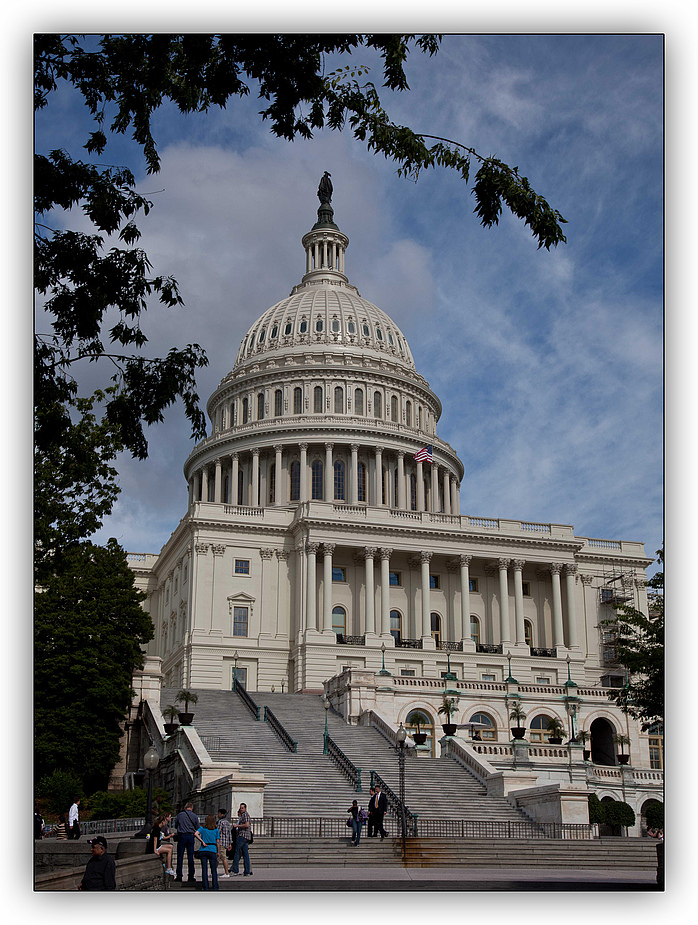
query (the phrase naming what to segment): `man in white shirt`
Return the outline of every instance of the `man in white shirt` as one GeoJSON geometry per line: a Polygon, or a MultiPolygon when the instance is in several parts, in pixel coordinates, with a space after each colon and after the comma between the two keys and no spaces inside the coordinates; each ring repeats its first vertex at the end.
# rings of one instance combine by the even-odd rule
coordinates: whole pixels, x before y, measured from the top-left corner
{"type": "Polygon", "coordinates": [[[76,840],[80,838],[79,815],[78,807],[80,803],[80,798],[75,799],[69,810],[68,823],[68,838],[76,840]]]}

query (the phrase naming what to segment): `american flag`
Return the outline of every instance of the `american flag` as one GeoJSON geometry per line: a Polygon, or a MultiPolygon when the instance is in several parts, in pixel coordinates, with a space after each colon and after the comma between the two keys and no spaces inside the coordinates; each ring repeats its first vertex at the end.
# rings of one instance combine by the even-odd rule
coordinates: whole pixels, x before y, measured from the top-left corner
{"type": "Polygon", "coordinates": [[[418,462],[424,462],[433,463],[433,445],[429,445],[424,447],[414,454],[414,460],[418,462]]]}

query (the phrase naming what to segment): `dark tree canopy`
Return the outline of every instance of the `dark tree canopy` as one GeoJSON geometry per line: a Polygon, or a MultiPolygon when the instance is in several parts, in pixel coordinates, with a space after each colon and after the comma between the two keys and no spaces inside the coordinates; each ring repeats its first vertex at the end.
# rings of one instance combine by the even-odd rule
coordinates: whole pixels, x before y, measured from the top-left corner
{"type": "Polygon", "coordinates": [[[90,543],[74,544],[63,552],[60,571],[45,577],[35,600],[34,670],[35,742],[35,775],[37,779],[59,770],[77,775],[82,780],[86,793],[104,787],[119,755],[121,731],[119,727],[130,703],[133,671],[143,666],[142,646],[153,637],[151,620],[140,604],[146,596],[133,587],[133,574],[127,564],[125,552],[111,539],[105,548],[90,543]]]}
{"type": "MultiPolygon", "coordinates": [[[[642,727],[645,732],[657,722],[664,722],[664,573],[661,569],[648,582],[648,616],[633,607],[625,605],[618,606],[615,619],[603,622],[615,635],[614,645],[618,662],[627,670],[628,680],[622,689],[612,691],[609,695],[627,714],[642,721],[642,727]]],[[[663,565],[663,550],[657,550],[658,562],[663,565]]]]}

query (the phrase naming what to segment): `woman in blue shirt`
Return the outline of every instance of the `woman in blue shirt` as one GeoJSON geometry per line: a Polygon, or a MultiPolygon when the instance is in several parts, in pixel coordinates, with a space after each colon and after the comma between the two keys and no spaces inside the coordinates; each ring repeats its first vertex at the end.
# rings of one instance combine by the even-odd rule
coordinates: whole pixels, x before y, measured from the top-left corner
{"type": "Polygon", "coordinates": [[[207,814],[204,825],[199,828],[195,834],[195,838],[202,842],[199,851],[199,857],[201,861],[202,873],[202,884],[203,890],[209,890],[208,869],[210,864],[212,879],[212,890],[219,890],[217,870],[218,847],[219,833],[215,816],[211,814],[207,814]]]}

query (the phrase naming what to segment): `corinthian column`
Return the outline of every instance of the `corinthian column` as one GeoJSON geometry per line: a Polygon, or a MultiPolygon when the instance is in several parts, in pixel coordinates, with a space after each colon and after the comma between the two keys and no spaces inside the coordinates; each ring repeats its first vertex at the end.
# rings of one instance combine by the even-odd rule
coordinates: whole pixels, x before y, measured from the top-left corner
{"type": "Polygon", "coordinates": [[[383,447],[377,446],[375,449],[375,500],[374,502],[376,506],[381,506],[383,503],[382,490],[382,479],[383,475],[382,470],[382,455],[383,447]]]}
{"type": "Polygon", "coordinates": [[[351,456],[350,487],[349,500],[352,505],[356,505],[358,502],[358,456],[359,444],[350,444],[351,456]]]}
{"type": "Polygon", "coordinates": [[[368,634],[375,634],[376,629],[375,624],[375,602],[374,579],[374,559],[376,552],[375,548],[367,547],[364,549],[365,565],[365,623],[364,632],[368,634]]]}
{"type": "Polygon", "coordinates": [[[306,610],[306,629],[311,630],[317,630],[317,589],[316,566],[316,560],[319,543],[306,543],[307,561],[307,587],[306,610]]]}
{"type": "Polygon", "coordinates": [[[282,496],[282,445],[274,445],[275,457],[275,506],[279,506],[283,503],[282,496]]]}
{"type": "Polygon", "coordinates": [[[424,488],[423,469],[423,465],[422,461],[418,461],[416,465],[416,495],[417,511],[422,512],[425,510],[424,488]]]}
{"type": "Polygon", "coordinates": [[[550,570],[552,581],[552,598],[553,620],[553,647],[564,646],[564,640],[560,575],[562,568],[562,563],[551,563],[550,570]]]}
{"type": "Polygon", "coordinates": [[[323,564],[323,632],[332,632],[332,557],[335,544],[323,544],[322,549],[324,557],[323,564]]]}
{"type": "Polygon", "coordinates": [[[308,486],[307,463],[307,455],[308,443],[302,443],[299,445],[300,455],[300,502],[302,503],[308,500],[308,486]]]}
{"type": "Polygon", "coordinates": [[[516,645],[525,645],[524,609],[523,594],[522,571],[525,564],[525,560],[513,560],[512,564],[514,571],[515,622],[516,632],[516,645]]]}
{"type": "Polygon", "coordinates": [[[255,447],[252,451],[252,497],[250,503],[250,507],[259,507],[259,459],[260,451],[258,447],[255,447]]]}
{"type": "Polygon", "coordinates": [[[325,468],[324,491],[324,502],[330,502],[333,500],[334,492],[333,444],[331,443],[325,443],[325,468]]]}
{"type": "Polygon", "coordinates": [[[238,491],[239,469],[239,452],[232,453],[231,483],[232,482],[230,494],[230,503],[233,505],[238,505],[239,501],[238,491]]]}
{"type": "Polygon", "coordinates": [[[420,560],[421,582],[422,610],[422,638],[428,637],[431,638],[430,577],[429,567],[432,553],[428,551],[421,551],[419,556],[420,560]]]}
{"type": "Polygon", "coordinates": [[[470,555],[461,555],[459,558],[461,589],[461,640],[470,640],[471,636],[470,625],[470,609],[469,586],[469,566],[472,556],[470,555]]]}
{"type": "Polygon", "coordinates": [[[201,500],[204,502],[208,502],[208,470],[206,466],[203,466],[201,472],[202,472],[201,481],[201,500]]]}
{"type": "Polygon", "coordinates": [[[215,503],[221,503],[221,467],[222,463],[220,458],[216,458],[214,461],[215,468],[214,485],[214,499],[215,503]]]}
{"type": "Polygon", "coordinates": [[[567,564],[565,568],[566,592],[567,620],[567,644],[569,648],[575,648],[579,646],[578,637],[578,630],[576,618],[575,595],[575,577],[577,570],[577,564],[567,564]]]}
{"type": "Polygon", "coordinates": [[[440,509],[439,497],[438,468],[435,463],[431,465],[431,507],[432,513],[438,513],[440,509]]]}
{"type": "Polygon", "coordinates": [[[388,637],[390,634],[390,596],[389,573],[389,561],[393,550],[390,548],[381,548],[380,552],[381,564],[381,635],[388,637]]]}
{"type": "Polygon", "coordinates": [[[448,469],[444,469],[443,482],[443,506],[445,514],[452,514],[451,508],[450,475],[448,469]]]}
{"type": "Polygon", "coordinates": [[[508,568],[510,560],[502,558],[498,560],[499,580],[500,616],[500,634],[503,647],[511,643],[511,636],[508,601],[508,568]]]}
{"type": "Polygon", "coordinates": [[[404,463],[405,451],[399,450],[397,454],[398,474],[398,491],[397,506],[399,510],[406,510],[406,493],[405,474],[404,463]]]}

